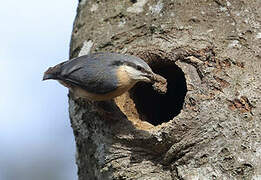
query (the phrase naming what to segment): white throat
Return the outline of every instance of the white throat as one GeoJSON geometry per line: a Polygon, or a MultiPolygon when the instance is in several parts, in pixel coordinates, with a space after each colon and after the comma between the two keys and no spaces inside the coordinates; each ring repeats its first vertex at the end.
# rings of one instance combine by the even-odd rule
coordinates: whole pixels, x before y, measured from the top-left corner
{"type": "Polygon", "coordinates": [[[144,81],[148,82],[151,80],[143,75],[146,75],[142,72],[138,70],[133,67],[126,65],[124,65],[124,69],[130,77],[132,79],[136,81],[144,81]]]}

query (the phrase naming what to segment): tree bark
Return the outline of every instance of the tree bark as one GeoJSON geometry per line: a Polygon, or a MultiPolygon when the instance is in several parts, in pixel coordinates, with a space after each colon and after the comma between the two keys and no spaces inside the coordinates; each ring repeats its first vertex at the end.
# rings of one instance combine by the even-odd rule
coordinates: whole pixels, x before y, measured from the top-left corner
{"type": "Polygon", "coordinates": [[[69,111],[76,142],[77,152],[76,162],[78,166],[78,175],[80,180],[133,179],[151,180],[186,179],[261,179],[261,56],[260,51],[261,43],[261,0],[150,0],[120,1],[110,0],[80,0],[72,34],[70,54],[71,58],[91,52],[104,51],[133,54],[142,58],[152,67],[153,71],[165,77],[168,81],[168,92],[164,96],[154,92],[150,85],[139,83],[130,91],[110,102],[93,102],[69,98],[69,111]]]}

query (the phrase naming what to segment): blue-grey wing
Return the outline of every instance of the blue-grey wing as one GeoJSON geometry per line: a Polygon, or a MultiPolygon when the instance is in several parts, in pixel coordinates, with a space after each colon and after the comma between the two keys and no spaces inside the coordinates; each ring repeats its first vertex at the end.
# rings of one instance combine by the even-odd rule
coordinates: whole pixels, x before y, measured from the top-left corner
{"type": "Polygon", "coordinates": [[[94,54],[92,55],[88,55],[79,57],[68,61],[63,64],[62,63],[62,68],[61,75],[63,79],[64,80],[70,83],[80,87],[91,93],[102,94],[108,93],[113,91],[113,90],[117,89],[117,80],[116,71],[113,69],[114,68],[107,63],[111,63],[103,58],[107,58],[98,54],[94,54]]]}

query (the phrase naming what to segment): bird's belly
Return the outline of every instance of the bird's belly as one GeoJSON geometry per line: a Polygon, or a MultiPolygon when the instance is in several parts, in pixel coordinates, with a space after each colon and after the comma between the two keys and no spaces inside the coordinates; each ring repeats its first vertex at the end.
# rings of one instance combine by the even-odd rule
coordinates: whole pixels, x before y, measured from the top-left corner
{"type": "Polygon", "coordinates": [[[84,98],[95,101],[104,101],[109,100],[121,95],[125,92],[129,90],[132,87],[120,87],[113,91],[108,93],[103,94],[99,94],[87,92],[87,91],[81,88],[76,87],[78,88],[73,88],[73,90],[72,91],[75,97],[79,97],[84,98]]]}

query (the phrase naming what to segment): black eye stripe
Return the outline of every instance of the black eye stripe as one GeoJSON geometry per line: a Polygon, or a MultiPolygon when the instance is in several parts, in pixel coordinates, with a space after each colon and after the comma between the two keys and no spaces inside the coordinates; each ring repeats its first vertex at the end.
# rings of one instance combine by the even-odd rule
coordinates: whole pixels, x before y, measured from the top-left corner
{"type": "Polygon", "coordinates": [[[140,66],[138,64],[136,68],[137,68],[137,70],[141,71],[145,69],[140,66]]]}
{"type": "Polygon", "coordinates": [[[113,66],[119,66],[124,64],[124,62],[122,61],[115,61],[110,64],[113,66]]]}
{"type": "Polygon", "coordinates": [[[122,65],[127,65],[132,67],[142,72],[147,73],[149,72],[142,67],[143,66],[137,65],[135,63],[123,61],[116,61],[111,64],[113,65],[119,66],[122,65]]]}

